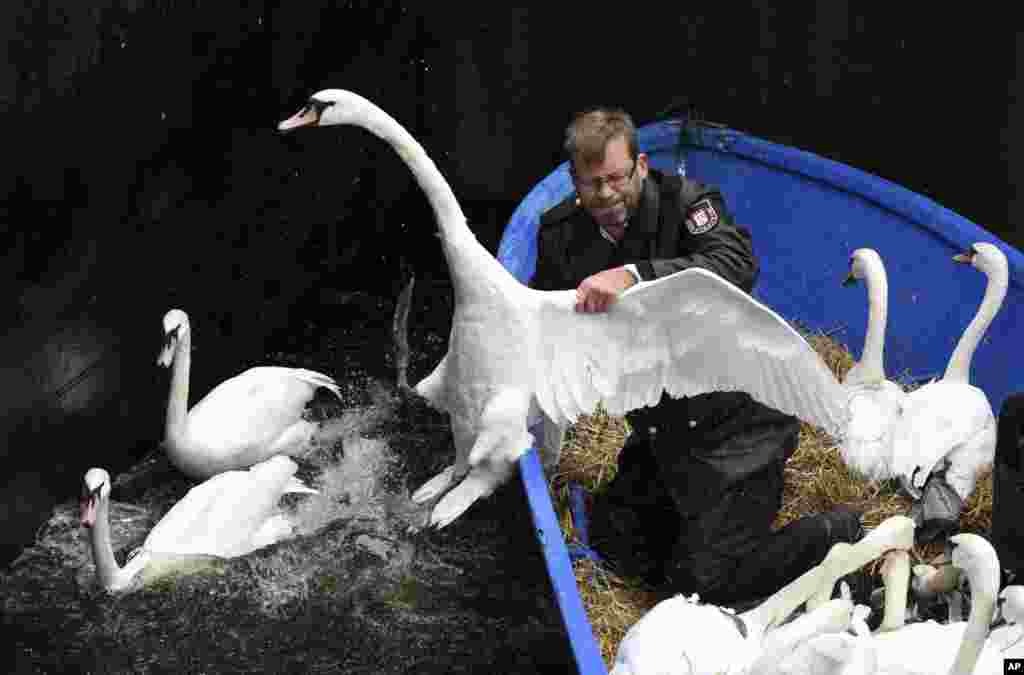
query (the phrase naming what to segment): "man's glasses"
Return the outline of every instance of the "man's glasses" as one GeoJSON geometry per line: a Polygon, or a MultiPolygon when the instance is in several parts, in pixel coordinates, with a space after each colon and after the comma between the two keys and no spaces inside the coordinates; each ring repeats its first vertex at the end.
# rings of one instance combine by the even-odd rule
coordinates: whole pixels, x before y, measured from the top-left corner
{"type": "Polygon", "coordinates": [[[617,192],[621,190],[632,178],[637,167],[637,163],[635,159],[632,167],[629,172],[621,172],[613,173],[603,177],[597,177],[590,179],[584,179],[577,176],[574,169],[570,169],[573,178],[579,190],[590,194],[599,192],[603,184],[607,184],[613,190],[617,192]]]}

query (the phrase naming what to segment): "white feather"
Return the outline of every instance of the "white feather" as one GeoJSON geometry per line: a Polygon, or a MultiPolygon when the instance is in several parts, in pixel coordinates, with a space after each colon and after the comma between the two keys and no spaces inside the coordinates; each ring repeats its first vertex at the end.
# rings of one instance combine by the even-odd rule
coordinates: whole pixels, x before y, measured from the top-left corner
{"type": "Polygon", "coordinates": [[[996,423],[990,402],[984,392],[970,384],[970,367],[974,352],[988,327],[1000,309],[1008,287],[1008,264],[1005,256],[995,245],[976,242],[969,253],[956,256],[955,261],[969,262],[988,277],[984,297],[975,316],[965,330],[950,359],[943,377],[910,393],[904,403],[904,413],[893,429],[893,473],[901,476],[915,487],[921,488],[933,470],[948,462],[947,482],[965,502],[974,490],[978,474],[993,464],[995,455],[996,423]]]}
{"type": "MultiPolygon", "coordinates": [[[[541,292],[522,285],[477,241],[446,181],[415,139],[387,113],[355,93],[333,89],[316,93],[317,106],[308,106],[278,127],[285,130],[305,125],[351,124],[365,128],[391,145],[410,168],[434,210],[453,285],[455,307],[447,355],[415,389],[450,417],[456,452],[456,463],[429,481],[412,496],[418,503],[439,497],[455,485],[433,508],[432,523],[444,526],[511,475],[517,458],[535,443],[526,422],[545,420],[545,440],[559,439],[580,414],[591,414],[602,400],[613,414],[656,403],[663,391],[679,396],[726,390],[746,391],[758,400],[840,436],[847,423],[846,392],[809,344],[779,315],[727,281],[705,269],[693,268],[627,289],[607,313],[587,315],[574,312],[575,291],[541,292]]],[[[544,466],[553,467],[560,448],[546,447],[544,466]]]]}
{"type": "MultiPolygon", "coordinates": [[[[167,342],[157,362],[173,369],[168,399],[164,448],[171,462],[190,478],[205,479],[225,470],[245,468],[278,454],[298,455],[307,451],[324,427],[303,417],[306,406],[313,399],[318,388],[324,387],[341,400],[340,388],[330,376],[311,370],[277,366],[253,367],[218,384],[189,410],[188,403],[191,351],[191,332],[188,315],[178,308],[166,312],[163,322],[167,342]]],[[[309,491],[297,479],[292,481],[290,491],[309,491]]]]}

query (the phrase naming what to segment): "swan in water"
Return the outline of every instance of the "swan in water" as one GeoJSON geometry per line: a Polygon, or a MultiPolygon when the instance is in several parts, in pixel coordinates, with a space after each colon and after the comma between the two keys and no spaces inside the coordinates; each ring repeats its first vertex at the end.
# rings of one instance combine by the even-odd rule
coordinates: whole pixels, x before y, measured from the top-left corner
{"type": "Polygon", "coordinates": [[[968,251],[953,257],[955,261],[971,265],[986,275],[987,284],[983,299],[976,314],[963,333],[949,361],[943,377],[909,393],[903,403],[903,414],[893,427],[893,472],[917,499],[929,475],[943,464],[948,464],[945,480],[964,503],[974,490],[978,474],[994,463],[996,440],[996,420],[990,403],[984,391],[970,384],[970,366],[975,350],[1001,306],[1008,288],[1008,264],[1005,254],[991,243],[974,243],[968,251]]]}
{"type": "Polygon", "coordinates": [[[99,584],[110,592],[126,589],[137,580],[145,585],[158,578],[190,567],[199,559],[236,557],[279,541],[293,532],[292,523],[276,509],[280,497],[291,488],[298,465],[286,456],[276,455],[245,470],[232,470],[221,473],[192,488],[163,517],[148,534],[142,546],[132,552],[124,567],[119,567],[112,550],[108,515],[111,481],[108,472],[101,468],[92,468],[85,474],[80,509],[80,524],[90,530],[90,542],[99,584]]]}
{"type": "Polygon", "coordinates": [[[852,605],[849,599],[828,600],[837,580],[879,557],[895,550],[905,551],[913,546],[914,523],[906,516],[892,516],[855,544],[835,544],[824,561],[781,589],[755,608],[740,614],[679,595],[658,603],[628,630],[618,648],[610,675],[707,675],[769,672],[803,641],[823,631],[845,629],[849,624],[852,605]],[[804,602],[808,613],[788,623],[782,624],[804,602]]]}
{"type": "Polygon", "coordinates": [[[850,420],[839,448],[846,465],[868,479],[883,479],[891,476],[891,430],[896,420],[901,416],[903,403],[907,395],[902,387],[885,378],[883,356],[887,315],[888,288],[886,271],[878,253],[871,248],[861,248],[854,251],[850,258],[850,271],[843,285],[848,285],[859,279],[865,280],[868,296],[868,320],[861,359],[852,366],[842,381],[847,391],[850,420]]]}
{"type": "MultiPolygon", "coordinates": [[[[319,387],[327,389],[341,400],[340,388],[331,377],[311,370],[276,366],[253,367],[220,383],[188,411],[191,340],[189,317],[181,309],[170,309],[163,318],[165,340],[157,364],[173,368],[166,417],[166,430],[163,446],[171,462],[186,475],[196,479],[205,479],[224,471],[248,467],[277,454],[296,456],[308,450],[315,436],[325,438],[326,426],[303,419],[303,412],[319,387]]],[[[291,483],[297,492],[307,491],[295,477],[291,483]]]]}
{"type": "Polygon", "coordinates": [[[433,208],[453,285],[455,307],[447,353],[432,372],[414,387],[433,406],[450,415],[457,461],[422,486],[412,496],[418,504],[439,498],[431,514],[431,525],[442,528],[511,476],[517,459],[535,443],[528,429],[543,421],[543,458],[546,471],[556,466],[564,431],[582,414],[591,414],[602,401],[611,415],[658,403],[664,390],[676,397],[720,390],[742,390],[770,406],[821,427],[838,437],[847,424],[846,392],[808,342],[779,315],[718,275],[699,267],[629,287],[605,314],[575,313],[576,290],[538,292],[519,282],[476,239],[448,183],[418,142],[391,116],[363,97],[344,89],[319,90],[298,112],[278,125],[281,132],[309,126],[356,125],[387,141],[408,166],[433,208]]]}

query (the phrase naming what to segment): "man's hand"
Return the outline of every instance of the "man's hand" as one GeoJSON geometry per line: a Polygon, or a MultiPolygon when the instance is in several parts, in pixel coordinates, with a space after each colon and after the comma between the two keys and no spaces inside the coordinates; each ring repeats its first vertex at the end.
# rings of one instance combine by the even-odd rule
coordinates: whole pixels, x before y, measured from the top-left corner
{"type": "Polygon", "coordinates": [[[636,279],[631,272],[623,267],[601,271],[584,279],[576,290],[577,300],[575,307],[576,312],[593,313],[606,311],[622,291],[636,284],[636,279]]]}

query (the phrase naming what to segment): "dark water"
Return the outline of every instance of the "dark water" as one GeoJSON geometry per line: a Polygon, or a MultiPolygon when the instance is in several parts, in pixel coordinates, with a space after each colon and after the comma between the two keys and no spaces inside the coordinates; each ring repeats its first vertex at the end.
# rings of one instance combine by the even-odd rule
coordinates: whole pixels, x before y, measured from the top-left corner
{"type": "MultiPolygon", "coordinates": [[[[353,434],[302,461],[299,475],[327,496],[288,496],[288,504],[299,524],[299,536],[243,557],[115,597],[95,588],[87,540],[77,523],[77,503],[63,502],[41,531],[39,540],[2,576],[3,626],[11,672],[153,673],[157,672],[530,673],[549,667],[572,673],[571,657],[519,482],[514,480],[444,530],[409,530],[427,514],[409,502],[409,493],[453,460],[448,421],[419,403],[395,398],[389,352],[391,301],[362,294],[326,311],[316,297],[292,308],[308,318],[267,343],[274,362],[337,372],[345,393],[345,406],[318,399],[315,414],[346,419],[353,434]]],[[[115,479],[111,517],[115,550],[121,561],[189,485],[188,481],[151,458],[115,479]]],[[[411,321],[411,382],[428,373],[444,350],[445,294],[421,289],[411,321]]]]}

